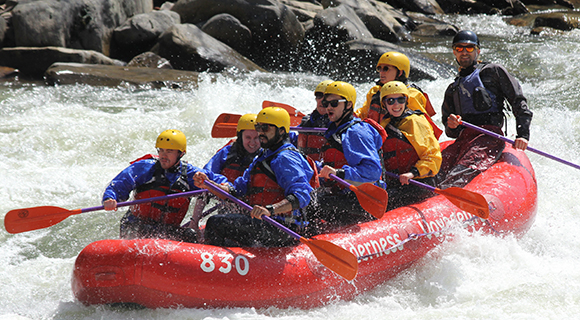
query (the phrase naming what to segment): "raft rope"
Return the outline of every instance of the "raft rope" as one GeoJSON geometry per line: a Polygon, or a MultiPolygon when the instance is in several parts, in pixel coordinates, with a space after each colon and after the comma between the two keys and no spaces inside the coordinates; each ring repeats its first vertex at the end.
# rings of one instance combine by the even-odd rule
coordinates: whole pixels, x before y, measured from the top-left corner
{"type": "MultiPolygon", "coordinates": [[[[357,257],[357,261],[365,260],[377,256],[382,255],[392,250],[401,248],[408,242],[419,239],[426,236],[428,237],[435,236],[439,236],[439,234],[446,232],[452,229],[456,228],[456,226],[449,227],[443,228],[437,231],[430,232],[417,234],[418,233],[410,233],[407,238],[395,245],[383,250],[379,252],[374,253],[357,257]]],[[[463,224],[468,225],[473,221],[480,218],[476,216],[473,216],[469,219],[464,221],[463,224]]],[[[485,222],[490,227],[492,231],[499,235],[501,233],[494,229],[490,222],[486,219],[485,222]]]]}

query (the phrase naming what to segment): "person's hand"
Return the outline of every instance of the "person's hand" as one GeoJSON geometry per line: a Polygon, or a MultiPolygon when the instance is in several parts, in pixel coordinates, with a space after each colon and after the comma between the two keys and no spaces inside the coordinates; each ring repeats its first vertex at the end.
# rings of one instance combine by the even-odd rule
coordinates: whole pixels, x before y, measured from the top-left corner
{"type": "Polygon", "coordinates": [[[202,172],[196,172],[193,177],[193,179],[195,186],[201,189],[203,189],[205,188],[204,184],[205,180],[209,180],[206,174],[202,172]]]}
{"type": "Polygon", "coordinates": [[[257,205],[255,205],[252,209],[250,213],[250,214],[252,218],[261,219],[262,214],[263,215],[270,216],[270,212],[265,207],[257,205]]]}
{"type": "Polygon", "coordinates": [[[461,121],[461,116],[453,114],[450,114],[448,118],[447,119],[447,126],[452,129],[454,129],[458,127],[460,125],[461,121]]]}
{"type": "Polygon", "coordinates": [[[113,199],[108,199],[103,202],[103,206],[106,211],[110,211],[115,210],[116,212],[117,208],[117,201],[113,199]]]}
{"type": "Polygon", "coordinates": [[[514,148],[518,150],[522,150],[522,151],[526,150],[526,149],[528,145],[528,140],[527,140],[523,138],[516,138],[516,140],[514,142],[514,148]]]}
{"type": "Polygon", "coordinates": [[[409,180],[413,178],[414,178],[414,174],[410,172],[408,172],[406,173],[402,174],[399,176],[399,180],[402,185],[406,185],[409,184],[409,180]]]}
{"type": "Polygon", "coordinates": [[[336,175],[336,171],[334,168],[327,165],[326,165],[320,170],[319,175],[319,176],[323,178],[330,179],[330,174],[332,174],[336,175]]]}

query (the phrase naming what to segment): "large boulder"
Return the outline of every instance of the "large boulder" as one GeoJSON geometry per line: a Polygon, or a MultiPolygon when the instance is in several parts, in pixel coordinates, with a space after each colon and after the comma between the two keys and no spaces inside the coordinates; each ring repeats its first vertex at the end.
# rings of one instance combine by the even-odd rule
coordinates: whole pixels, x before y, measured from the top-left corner
{"type": "Polygon", "coordinates": [[[201,28],[202,31],[233,48],[235,50],[244,55],[248,55],[251,54],[252,33],[250,29],[241,23],[238,19],[231,15],[225,13],[216,15],[209,19],[201,28]]]}
{"type": "Polygon", "coordinates": [[[155,44],[159,36],[170,27],[176,24],[180,24],[180,17],[176,12],[167,10],[161,10],[136,15],[128,19],[120,26],[114,29],[112,46],[111,51],[111,57],[117,58],[127,61],[135,56],[151,49],[155,44]]]}
{"type": "Polygon", "coordinates": [[[121,61],[112,59],[98,52],[89,50],[81,50],[58,47],[12,47],[0,49],[0,66],[5,66],[17,69],[24,75],[37,78],[41,78],[49,66],[56,62],[71,62],[95,64],[104,64],[122,66],[126,64],[121,61]]]}
{"type": "Polygon", "coordinates": [[[85,0],[33,0],[19,3],[12,12],[12,26],[16,46],[40,47],[53,46],[92,50],[109,55],[109,50],[112,31],[129,17],[139,13],[147,12],[152,10],[152,0],[101,0],[97,1],[85,0]]]}
{"type": "Polygon", "coordinates": [[[48,68],[45,75],[46,82],[49,84],[87,84],[97,86],[109,86],[113,87],[122,86],[136,86],[140,88],[193,88],[197,86],[198,76],[197,72],[166,69],[144,68],[136,67],[86,64],[72,63],[55,63],[48,68]]]}
{"type": "Polygon", "coordinates": [[[514,15],[528,13],[530,12],[520,0],[475,0],[436,0],[445,13],[466,14],[495,14],[514,15]]]}
{"type": "Polygon", "coordinates": [[[264,71],[263,69],[228,46],[205,33],[193,24],[180,24],[171,27],[159,37],[158,42],[151,51],[169,60],[172,66],[176,69],[205,72],[219,72],[226,68],[234,67],[241,71],[264,71]]]}
{"type": "Polygon", "coordinates": [[[252,32],[252,43],[250,47],[250,51],[246,56],[260,65],[268,69],[283,70],[288,67],[288,55],[294,54],[304,39],[304,30],[293,11],[287,6],[277,0],[178,0],[172,9],[180,14],[183,23],[201,25],[214,16],[225,13],[235,17],[252,32]]]}

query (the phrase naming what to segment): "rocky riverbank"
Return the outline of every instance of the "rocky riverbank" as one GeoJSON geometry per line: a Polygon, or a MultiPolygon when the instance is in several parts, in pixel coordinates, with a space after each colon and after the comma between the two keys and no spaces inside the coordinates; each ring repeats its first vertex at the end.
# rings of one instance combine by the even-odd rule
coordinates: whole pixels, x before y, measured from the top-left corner
{"type": "Polygon", "coordinates": [[[70,83],[90,78],[92,84],[113,85],[127,79],[140,78],[139,82],[175,86],[184,80],[194,81],[198,72],[220,72],[233,69],[237,72],[259,71],[307,72],[350,81],[371,81],[376,75],[374,66],[382,53],[395,50],[405,53],[411,60],[411,81],[452,75],[454,68],[405,49],[398,45],[417,36],[450,38],[458,31],[457,27],[436,19],[438,14],[499,14],[512,24],[530,27],[530,33],[563,32],[579,27],[579,14],[573,10],[580,0],[501,0],[491,1],[455,0],[248,0],[181,0],[161,3],[156,0],[0,0],[0,77],[46,78],[47,83],[70,83]],[[156,72],[142,72],[132,67],[145,67],[161,69],[156,72]],[[106,74],[98,69],[86,64],[108,65],[106,74]],[[163,70],[180,69],[178,73],[163,70]],[[141,76],[128,75],[129,70],[141,76]]]}

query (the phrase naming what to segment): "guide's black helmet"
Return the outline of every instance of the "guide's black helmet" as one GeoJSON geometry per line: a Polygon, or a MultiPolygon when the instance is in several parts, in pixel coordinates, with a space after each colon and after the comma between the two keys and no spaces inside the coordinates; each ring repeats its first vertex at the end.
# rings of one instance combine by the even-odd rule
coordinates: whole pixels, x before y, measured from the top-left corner
{"type": "Polygon", "coordinates": [[[480,47],[480,43],[478,38],[476,34],[474,32],[466,30],[465,30],[458,32],[453,39],[453,45],[452,43],[453,48],[456,44],[462,43],[467,44],[472,44],[477,46],[480,47]]]}

